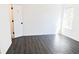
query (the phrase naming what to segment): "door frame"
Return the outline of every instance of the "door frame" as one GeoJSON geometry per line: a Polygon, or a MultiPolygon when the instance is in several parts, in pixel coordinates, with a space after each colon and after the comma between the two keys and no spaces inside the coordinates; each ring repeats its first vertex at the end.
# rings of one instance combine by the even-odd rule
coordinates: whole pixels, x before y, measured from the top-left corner
{"type": "Polygon", "coordinates": [[[15,49],[16,42],[14,41],[16,41],[15,38],[14,25],[14,21],[13,8],[13,4],[9,4],[9,13],[10,23],[10,27],[11,37],[13,49],[14,51],[15,49]]]}
{"type": "Polygon", "coordinates": [[[13,11],[13,5],[11,3],[9,6],[9,11],[10,21],[10,25],[11,37],[13,40],[15,38],[14,27],[14,22],[13,11]]]}

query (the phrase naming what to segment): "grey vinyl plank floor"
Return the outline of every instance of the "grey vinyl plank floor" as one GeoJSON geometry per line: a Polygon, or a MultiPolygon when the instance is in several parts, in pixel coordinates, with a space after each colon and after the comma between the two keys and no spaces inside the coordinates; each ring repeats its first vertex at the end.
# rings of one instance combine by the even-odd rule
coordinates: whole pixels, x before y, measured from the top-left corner
{"type": "Polygon", "coordinates": [[[15,38],[13,42],[12,43],[12,44],[6,54],[79,54],[79,42],[65,36],[61,35],[38,35],[34,36],[24,36],[17,38],[15,38]],[[14,43],[15,41],[15,45],[14,43]]]}

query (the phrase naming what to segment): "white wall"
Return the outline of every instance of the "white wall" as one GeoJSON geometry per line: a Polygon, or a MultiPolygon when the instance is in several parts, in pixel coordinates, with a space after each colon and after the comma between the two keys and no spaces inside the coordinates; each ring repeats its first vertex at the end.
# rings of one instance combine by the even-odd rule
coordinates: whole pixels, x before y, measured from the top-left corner
{"type": "Polygon", "coordinates": [[[0,49],[3,54],[6,53],[6,52],[10,46],[11,45],[11,41],[10,30],[10,21],[8,13],[8,5],[2,5],[4,4],[0,5],[0,49]]]}
{"type": "MultiPolygon", "coordinates": [[[[62,28],[62,34],[63,34],[78,41],[79,41],[79,5],[64,5],[63,8],[63,10],[68,7],[72,7],[74,10],[73,16],[74,14],[72,24],[72,29],[70,29],[62,28]]],[[[62,14],[62,16],[63,16],[63,15],[62,14]]]]}
{"type": "Polygon", "coordinates": [[[23,28],[24,27],[23,29],[24,35],[38,35],[51,34],[56,34],[57,27],[58,23],[57,25],[59,18],[59,16],[61,9],[60,5],[56,5],[52,4],[51,6],[51,4],[45,5],[46,4],[41,5],[43,4],[39,5],[39,4],[34,5],[30,5],[26,4],[28,5],[22,5],[22,9],[23,13],[22,11],[23,15],[23,20],[24,24],[23,28]]]}

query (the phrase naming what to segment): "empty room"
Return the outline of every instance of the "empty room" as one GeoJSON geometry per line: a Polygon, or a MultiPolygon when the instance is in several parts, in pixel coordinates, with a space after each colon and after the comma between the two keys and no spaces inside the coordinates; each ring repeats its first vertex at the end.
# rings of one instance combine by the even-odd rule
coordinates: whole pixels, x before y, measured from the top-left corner
{"type": "Polygon", "coordinates": [[[0,4],[0,54],[79,54],[79,26],[78,28],[79,24],[79,4],[0,4]]]}

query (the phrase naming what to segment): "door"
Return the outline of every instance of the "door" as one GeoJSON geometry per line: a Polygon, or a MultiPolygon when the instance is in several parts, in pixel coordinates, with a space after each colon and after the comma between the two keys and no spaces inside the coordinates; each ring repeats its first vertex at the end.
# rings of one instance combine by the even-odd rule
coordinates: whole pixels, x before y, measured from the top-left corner
{"type": "Polygon", "coordinates": [[[17,4],[13,5],[13,9],[14,13],[13,11],[14,19],[14,26],[15,38],[18,37],[23,36],[23,27],[22,14],[22,10],[21,5],[15,5],[17,4]]]}

